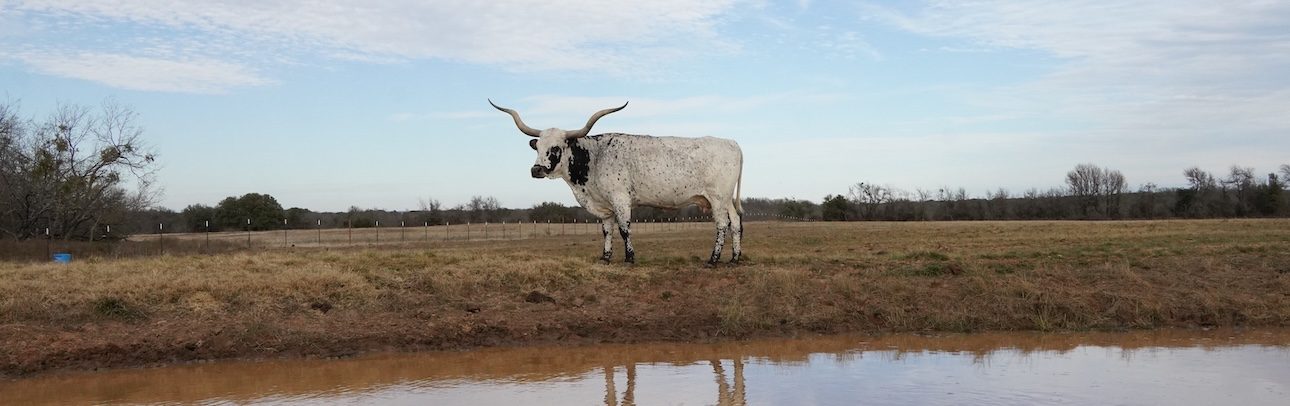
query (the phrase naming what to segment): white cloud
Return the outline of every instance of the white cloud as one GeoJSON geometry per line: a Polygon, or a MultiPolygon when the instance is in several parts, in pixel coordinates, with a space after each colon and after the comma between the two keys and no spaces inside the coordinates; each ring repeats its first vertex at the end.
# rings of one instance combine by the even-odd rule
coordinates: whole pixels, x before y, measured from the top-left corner
{"type": "MultiPolygon", "coordinates": [[[[514,0],[510,1],[408,1],[372,2],[341,0],[297,0],[273,2],[140,0],[130,1],[33,0],[11,2],[0,7],[0,11],[21,15],[35,24],[59,29],[34,29],[49,36],[64,36],[67,30],[120,34],[123,43],[113,44],[124,57],[161,57],[142,54],[144,46],[170,54],[164,58],[177,59],[194,56],[228,55],[241,61],[281,58],[331,58],[352,61],[388,63],[404,60],[439,59],[489,65],[512,71],[582,71],[621,75],[648,74],[669,62],[736,47],[716,34],[723,13],[732,7],[734,0],[705,1],[667,0],[631,2],[514,0]]],[[[96,38],[88,38],[81,44],[62,43],[59,39],[44,38],[58,48],[82,52],[102,52],[103,43],[96,38]]]]}
{"type": "Polygon", "coordinates": [[[685,114],[712,114],[741,113],[768,106],[795,103],[819,103],[835,101],[847,96],[836,93],[819,93],[791,92],[784,93],[738,96],[710,95],[691,96],[676,98],[647,98],[620,96],[589,97],[579,96],[543,95],[524,98],[527,106],[520,112],[537,116],[570,116],[588,115],[600,109],[619,106],[626,102],[630,102],[629,107],[616,114],[622,117],[638,118],[660,116],[673,116],[685,114]]]}
{"type": "Polygon", "coordinates": [[[1290,121],[1274,118],[1290,104],[1290,84],[1283,73],[1290,70],[1290,30],[1290,3],[1262,1],[1207,2],[1203,1],[1155,1],[1121,2],[1083,1],[986,1],[968,2],[932,2],[910,14],[877,7],[865,8],[866,13],[903,29],[925,35],[966,41],[972,45],[951,45],[947,49],[974,49],[981,46],[997,49],[1021,49],[1041,52],[1056,59],[1059,67],[1041,79],[975,96],[988,107],[1012,111],[1019,109],[1038,116],[1064,115],[1094,122],[1106,128],[1123,131],[1151,130],[1260,135],[1290,130],[1290,121]]]}
{"type": "Polygon", "coordinates": [[[272,82],[257,75],[253,70],[237,64],[207,59],[181,61],[115,54],[81,52],[64,54],[56,53],[41,54],[33,53],[18,54],[14,56],[40,73],[88,80],[126,89],[152,91],[202,93],[221,93],[230,87],[263,85],[272,82]]]}

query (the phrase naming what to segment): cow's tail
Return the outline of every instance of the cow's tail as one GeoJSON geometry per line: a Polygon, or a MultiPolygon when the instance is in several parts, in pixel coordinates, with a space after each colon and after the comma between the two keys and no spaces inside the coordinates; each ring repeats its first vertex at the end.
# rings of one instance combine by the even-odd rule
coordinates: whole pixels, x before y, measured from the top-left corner
{"type": "Polygon", "coordinates": [[[743,158],[741,150],[738,150],[738,169],[734,205],[737,213],[742,216],[744,212],[740,196],[741,194],[742,188],[741,184],[742,176],[743,158]]]}

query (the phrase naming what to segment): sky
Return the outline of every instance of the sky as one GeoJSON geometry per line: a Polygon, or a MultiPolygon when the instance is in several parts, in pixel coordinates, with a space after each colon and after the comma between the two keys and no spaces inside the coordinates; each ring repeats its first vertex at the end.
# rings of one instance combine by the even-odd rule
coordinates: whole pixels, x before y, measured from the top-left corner
{"type": "Polygon", "coordinates": [[[963,187],[974,197],[1003,187],[1015,195],[1029,188],[1063,187],[1065,173],[1081,162],[1121,170],[1130,185],[1182,186],[1184,169],[1194,165],[1223,176],[1233,164],[1269,174],[1290,157],[1290,1],[982,1],[872,2],[689,0],[622,1],[188,1],[0,0],[0,95],[34,118],[45,116],[59,103],[95,106],[109,98],[133,108],[159,158],[160,206],[176,210],[250,192],[273,194],[283,206],[335,212],[349,207],[414,210],[419,199],[435,198],[450,208],[476,195],[496,197],[503,206],[521,208],[545,201],[577,205],[564,181],[529,178],[535,155],[508,116],[489,107],[487,99],[518,110],[533,128],[579,128],[592,112],[631,101],[627,108],[600,120],[593,131],[676,136],[713,136],[737,140],[745,154],[742,196],[819,200],[859,182],[929,190],[963,187]]]}

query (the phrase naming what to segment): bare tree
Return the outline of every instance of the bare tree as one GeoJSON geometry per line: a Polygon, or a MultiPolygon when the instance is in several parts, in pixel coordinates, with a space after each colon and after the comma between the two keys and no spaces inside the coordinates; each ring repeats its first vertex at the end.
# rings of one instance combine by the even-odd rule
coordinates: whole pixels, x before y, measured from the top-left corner
{"type": "Polygon", "coordinates": [[[1255,176],[1253,168],[1234,165],[1230,169],[1228,177],[1221,181],[1225,195],[1225,205],[1229,207],[1232,212],[1231,214],[1237,216],[1244,216],[1251,213],[1254,209],[1254,202],[1256,193],[1255,188],[1255,176]]]}
{"type": "Polygon", "coordinates": [[[50,229],[51,235],[63,238],[88,238],[103,222],[120,222],[125,212],[147,208],[156,198],[153,186],[155,154],[142,142],[143,129],[136,124],[137,114],[109,98],[96,113],[85,107],[73,105],[61,105],[43,122],[19,121],[15,110],[7,106],[0,108],[0,131],[3,135],[0,145],[7,162],[1,166],[0,211],[6,214],[0,224],[0,232],[16,238],[26,238],[38,235],[37,230],[50,229]]]}
{"type": "Polygon", "coordinates": [[[881,206],[892,201],[892,192],[891,188],[864,182],[854,184],[850,187],[848,195],[849,199],[855,207],[859,209],[859,215],[861,219],[865,219],[872,220],[877,219],[879,210],[881,206]]]}
{"type": "Polygon", "coordinates": [[[497,214],[501,207],[497,199],[491,196],[485,197],[476,195],[472,197],[470,201],[465,208],[467,210],[472,221],[479,222],[486,222],[496,220],[497,214]]]}
{"type": "Polygon", "coordinates": [[[440,201],[431,197],[422,198],[418,201],[421,214],[421,221],[431,224],[441,224],[444,222],[444,218],[442,208],[440,201]]]}
{"type": "Polygon", "coordinates": [[[1076,198],[1083,216],[1089,217],[1097,214],[1100,201],[1100,195],[1103,189],[1102,169],[1093,164],[1080,164],[1067,174],[1066,181],[1072,196],[1076,198]]]}
{"type": "Polygon", "coordinates": [[[987,192],[987,203],[986,213],[989,219],[1004,219],[1009,218],[1009,205],[1010,193],[1004,188],[999,188],[995,191],[991,192],[987,192]]]}
{"type": "Polygon", "coordinates": [[[1127,190],[1127,183],[1121,171],[1101,168],[1093,164],[1079,164],[1072,171],[1068,172],[1066,180],[1070,193],[1076,200],[1084,217],[1115,218],[1120,216],[1120,207],[1122,193],[1127,190]]]}
{"type": "Polygon", "coordinates": [[[1183,171],[1190,187],[1186,189],[1180,189],[1177,193],[1179,197],[1174,211],[1179,215],[1190,217],[1203,217],[1223,215],[1221,199],[1216,178],[1211,174],[1197,167],[1191,167],[1183,171]]]}
{"type": "Polygon", "coordinates": [[[1214,176],[1198,167],[1192,167],[1184,170],[1184,175],[1187,179],[1192,189],[1199,191],[1206,190],[1211,190],[1217,188],[1217,183],[1214,176]]]}
{"type": "Polygon", "coordinates": [[[1123,174],[1118,170],[1114,170],[1107,168],[1102,170],[1102,189],[1100,192],[1102,199],[1102,205],[1103,215],[1110,218],[1119,218],[1121,214],[1120,211],[1122,194],[1128,189],[1127,183],[1123,174]]]}

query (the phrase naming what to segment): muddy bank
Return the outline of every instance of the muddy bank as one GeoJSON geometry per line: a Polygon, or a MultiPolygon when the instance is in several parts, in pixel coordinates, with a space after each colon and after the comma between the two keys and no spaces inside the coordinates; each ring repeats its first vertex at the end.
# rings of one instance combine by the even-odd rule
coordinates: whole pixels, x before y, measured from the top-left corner
{"type": "Polygon", "coordinates": [[[1161,327],[1290,326],[1290,229],[1284,221],[1225,222],[852,224],[785,227],[750,239],[748,263],[708,270],[689,252],[706,244],[707,232],[664,234],[641,239],[639,266],[603,265],[592,258],[599,244],[586,238],[552,238],[496,244],[475,242],[424,248],[277,251],[261,253],[85,261],[65,266],[42,264],[0,264],[0,374],[15,376],[57,369],[89,369],[225,358],[346,356],[370,351],[454,349],[535,344],[660,341],[697,341],[819,333],[932,331],[1143,329],[1161,327]]]}

